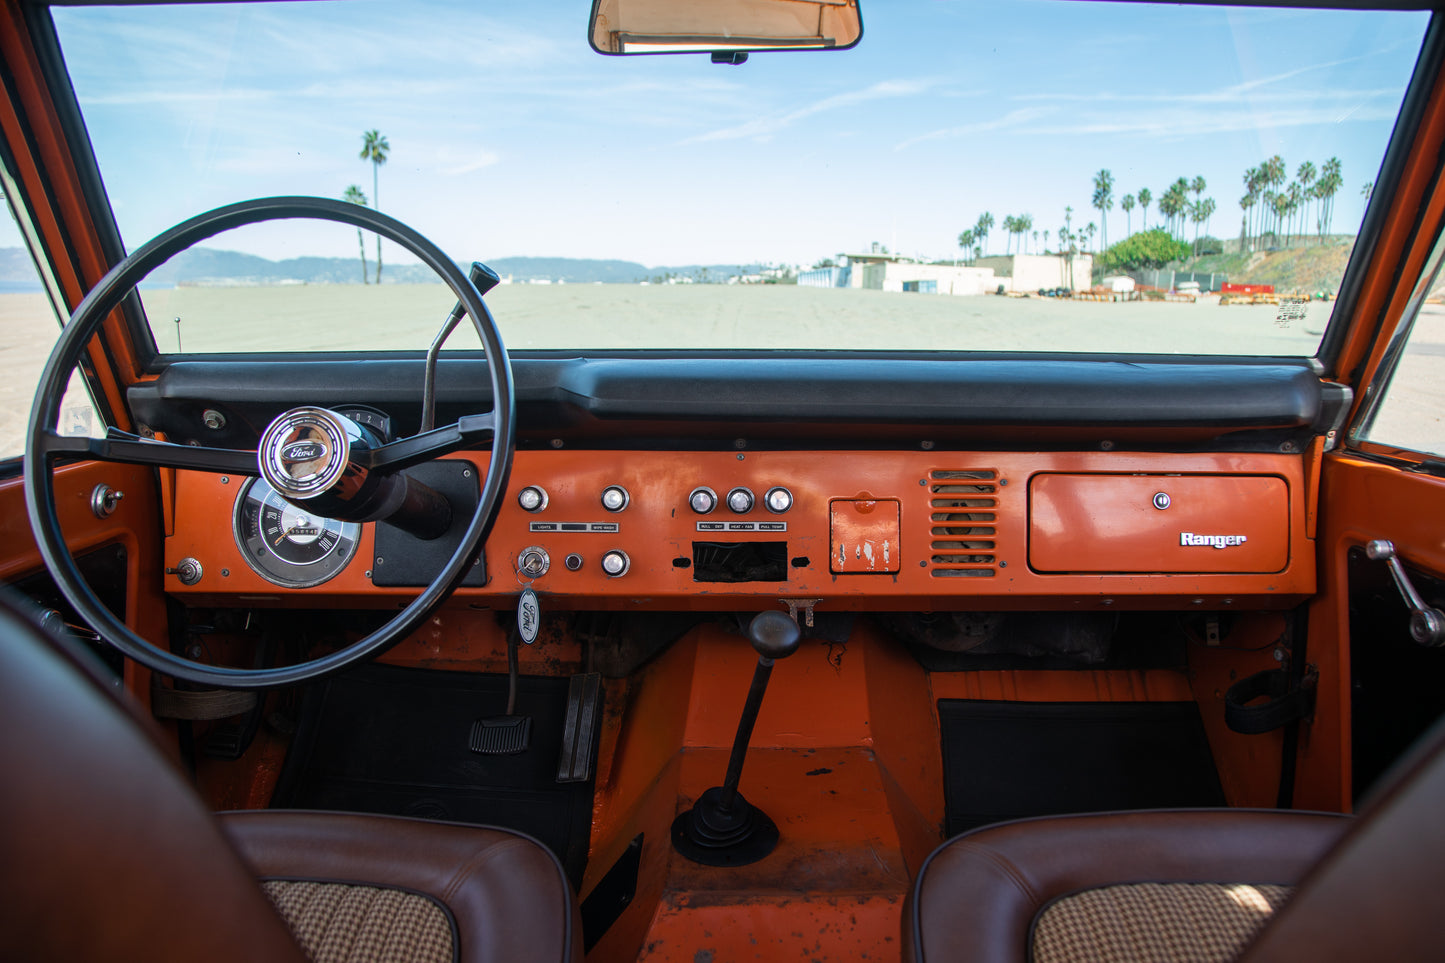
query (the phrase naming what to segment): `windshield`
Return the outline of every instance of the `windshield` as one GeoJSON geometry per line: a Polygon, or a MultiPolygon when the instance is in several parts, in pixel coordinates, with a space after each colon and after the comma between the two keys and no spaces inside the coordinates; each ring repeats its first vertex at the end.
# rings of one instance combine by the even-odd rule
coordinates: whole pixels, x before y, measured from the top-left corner
{"type": "MultiPolygon", "coordinates": [[[[128,249],[197,212],[257,195],[312,194],[362,202],[411,224],[463,265],[480,258],[505,280],[488,298],[510,349],[803,349],[1057,351],[1312,356],[1317,350],[1429,18],[1427,14],[1052,2],[867,2],[861,43],[845,52],[754,53],[743,65],[713,64],[707,56],[600,57],[586,43],[585,5],[356,2],[54,8],[52,14],[117,222],[128,249]]],[[[424,349],[454,299],[399,247],[346,227],[283,222],[222,234],[156,272],[142,294],[160,352],[424,349]]],[[[465,328],[448,347],[476,348],[465,328]]]]}

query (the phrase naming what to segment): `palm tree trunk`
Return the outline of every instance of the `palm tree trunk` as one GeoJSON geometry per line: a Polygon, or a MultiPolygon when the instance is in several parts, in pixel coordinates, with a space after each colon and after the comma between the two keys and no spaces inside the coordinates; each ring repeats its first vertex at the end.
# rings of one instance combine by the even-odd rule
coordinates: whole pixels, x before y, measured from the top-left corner
{"type": "Polygon", "coordinates": [[[360,253],[362,268],[362,276],[364,285],[368,283],[368,273],[364,240],[362,230],[358,227],[358,242],[360,253]]]}
{"type": "MultiPolygon", "coordinates": [[[[378,212],[380,211],[378,182],[378,170],[379,166],[373,158],[373,201],[374,207],[378,212]]],[[[381,284],[382,268],[382,258],[381,237],[379,233],[376,240],[377,252],[377,257],[376,284],[381,284]]]]}

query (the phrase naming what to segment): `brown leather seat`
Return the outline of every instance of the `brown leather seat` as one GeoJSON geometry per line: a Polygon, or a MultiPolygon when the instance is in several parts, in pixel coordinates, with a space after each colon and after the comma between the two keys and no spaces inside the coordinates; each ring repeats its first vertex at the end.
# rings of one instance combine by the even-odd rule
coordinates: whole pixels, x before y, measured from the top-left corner
{"type": "Polygon", "coordinates": [[[947,841],[924,862],[904,907],[905,959],[920,961],[1127,961],[1428,959],[1442,956],[1441,916],[1445,909],[1445,727],[1437,727],[1397,769],[1394,778],[1357,817],[1298,812],[1226,810],[1116,813],[1022,820],[983,828],[947,841]]]}
{"type": "Polygon", "coordinates": [[[150,724],[107,693],[85,654],[50,644],[8,605],[0,603],[0,817],[0,958],[20,960],[274,961],[335,960],[581,960],[578,908],[555,856],[528,837],[508,831],[394,818],[321,813],[252,812],[213,817],[143,729],[150,724]]]}

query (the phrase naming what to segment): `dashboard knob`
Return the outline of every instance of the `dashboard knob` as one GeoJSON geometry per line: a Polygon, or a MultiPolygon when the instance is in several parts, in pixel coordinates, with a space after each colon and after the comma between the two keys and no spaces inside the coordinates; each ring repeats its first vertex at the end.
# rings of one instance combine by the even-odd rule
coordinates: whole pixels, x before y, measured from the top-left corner
{"type": "Polygon", "coordinates": [[[615,578],[626,574],[630,567],[630,559],[624,551],[617,549],[606,552],[601,558],[600,563],[603,570],[609,577],[615,578]]]}
{"type": "Polygon", "coordinates": [[[696,514],[709,514],[714,511],[718,503],[717,495],[713,490],[707,487],[698,487],[691,492],[688,499],[689,505],[696,514]]]}
{"type": "Polygon", "coordinates": [[[532,546],[522,550],[517,559],[517,569],[520,575],[531,578],[536,578],[546,574],[550,567],[550,557],[544,548],[532,546]]]}
{"type": "Polygon", "coordinates": [[[601,503],[606,510],[614,513],[623,511],[630,502],[630,496],[627,490],[621,486],[613,485],[604,489],[601,495],[601,503]]]}
{"type": "Polygon", "coordinates": [[[545,490],[539,486],[526,486],[518,493],[517,500],[520,507],[527,512],[539,512],[548,505],[548,496],[545,490]]]}
{"type": "Polygon", "coordinates": [[[787,512],[793,506],[793,495],[787,488],[779,486],[768,490],[764,498],[764,504],[771,513],[779,514],[787,512]]]}
{"type": "Polygon", "coordinates": [[[753,508],[755,501],[752,491],[744,487],[736,487],[729,492],[727,498],[728,507],[736,514],[745,514],[753,508]]]}

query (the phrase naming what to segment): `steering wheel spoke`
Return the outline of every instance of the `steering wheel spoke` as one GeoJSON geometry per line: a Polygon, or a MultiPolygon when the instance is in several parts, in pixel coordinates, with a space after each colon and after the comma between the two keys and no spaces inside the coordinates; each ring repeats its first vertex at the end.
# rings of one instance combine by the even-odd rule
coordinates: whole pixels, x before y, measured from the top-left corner
{"type": "Polygon", "coordinates": [[[496,429],[496,412],[491,412],[461,417],[456,423],[388,443],[368,453],[357,455],[359,462],[367,469],[397,471],[467,447],[494,436],[496,429]]]}
{"type": "Polygon", "coordinates": [[[48,431],[42,435],[41,446],[48,459],[83,459],[151,465],[217,473],[253,476],[259,474],[255,451],[209,448],[158,441],[110,428],[104,438],[65,436],[48,431]]]}

